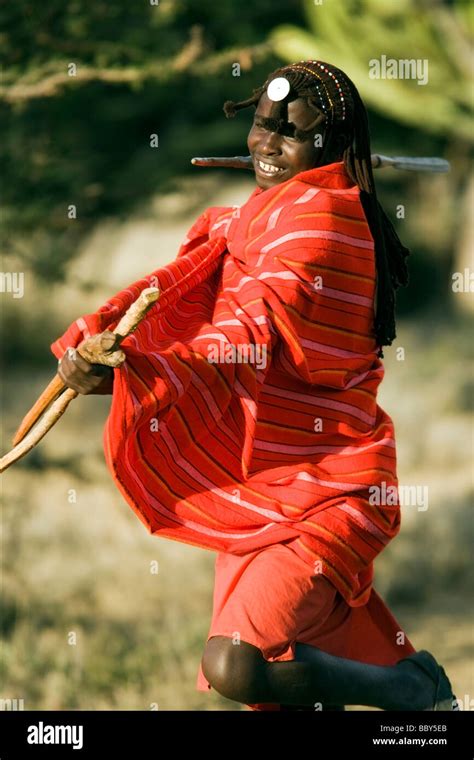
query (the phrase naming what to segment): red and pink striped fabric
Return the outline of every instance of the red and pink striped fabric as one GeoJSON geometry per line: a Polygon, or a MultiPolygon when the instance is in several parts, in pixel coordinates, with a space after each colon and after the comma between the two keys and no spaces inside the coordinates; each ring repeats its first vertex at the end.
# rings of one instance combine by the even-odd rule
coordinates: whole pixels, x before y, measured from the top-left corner
{"type": "Polygon", "coordinates": [[[115,372],[112,405],[104,433],[104,455],[118,489],[151,533],[212,550],[241,554],[279,542],[288,543],[302,558],[329,578],[351,607],[366,604],[372,584],[374,559],[400,528],[400,506],[373,504],[371,486],[397,486],[393,422],[375,401],[383,374],[373,330],[375,263],[373,242],[359,198],[359,190],[349,179],[341,162],[303,172],[265,191],[257,188],[242,207],[210,207],[196,220],[173,262],[156,270],[113,297],[94,314],[80,318],[50,347],[57,358],[89,335],[113,327],[144,286],[157,285],[163,294],[136,331],[123,342],[127,362],[115,372]]]}

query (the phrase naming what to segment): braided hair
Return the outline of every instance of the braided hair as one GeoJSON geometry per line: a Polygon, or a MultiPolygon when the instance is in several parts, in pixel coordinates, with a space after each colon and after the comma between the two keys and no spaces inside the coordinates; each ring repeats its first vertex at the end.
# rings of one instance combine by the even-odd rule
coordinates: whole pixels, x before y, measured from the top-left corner
{"type": "Polygon", "coordinates": [[[379,356],[383,357],[382,346],[391,344],[396,337],[395,320],[395,291],[402,285],[408,285],[408,272],[406,259],[410,252],[401,242],[392,224],[377,199],[372,167],[369,126],[366,109],[357,89],[351,80],[340,69],[321,61],[303,61],[281,67],[270,74],[263,85],[253,90],[252,96],[241,102],[225,101],[224,111],[227,118],[235,116],[238,110],[253,105],[257,107],[258,101],[272,80],[283,76],[290,84],[289,95],[282,101],[272,104],[271,118],[261,119],[265,128],[283,133],[288,133],[287,109],[288,102],[299,97],[305,99],[310,107],[315,107],[320,113],[318,119],[306,130],[293,130],[292,134],[298,139],[308,139],[316,123],[321,122],[321,113],[325,115],[326,133],[331,138],[323,142],[323,152],[317,165],[325,165],[325,158],[332,138],[342,137],[342,157],[346,171],[353,182],[359,186],[361,203],[374,241],[377,275],[374,329],[379,348],[379,356]]]}

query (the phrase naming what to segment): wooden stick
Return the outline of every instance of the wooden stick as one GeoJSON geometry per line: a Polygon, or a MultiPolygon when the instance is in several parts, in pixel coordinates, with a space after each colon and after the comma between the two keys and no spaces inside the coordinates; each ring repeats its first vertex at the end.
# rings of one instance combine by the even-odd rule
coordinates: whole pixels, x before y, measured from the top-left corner
{"type": "MultiPolygon", "coordinates": [[[[389,157],[378,154],[372,154],[371,159],[373,168],[381,168],[390,167],[398,169],[413,171],[420,171],[436,173],[443,173],[449,171],[450,167],[449,162],[443,159],[434,157],[389,157]]],[[[191,159],[191,163],[196,166],[234,168],[253,170],[254,168],[253,161],[251,156],[236,156],[232,157],[196,157],[191,159]]]]}
{"type": "MultiPolygon", "coordinates": [[[[106,366],[117,367],[122,363],[125,357],[123,352],[114,350],[109,354],[110,347],[116,345],[116,337],[114,333],[106,331],[105,332],[91,337],[85,340],[78,346],[77,351],[84,359],[90,363],[102,364],[106,366]]],[[[13,447],[21,442],[45,410],[66,388],[60,376],[57,373],[23,419],[12,440],[13,447]]]]}
{"type": "Polygon", "coordinates": [[[14,447],[10,452],[0,459],[0,473],[5,471],[9,466],[27,454],[46,434],[64,413],[69,404],[78,394],[74,389],[67,388],[53,403],[36,425],[21,442],[14,447]]]}
{"type": "Polygon", "coordinates": [[[378,154],[372,154],[372,168],[381,168],[390,167],[401,170],[414,171],[419,171],[435,173],[447,173],[450,169],[450,163],[443,159],[435,157],[389,157],[378,154]]]}
{"type": "Polygon", "coordinates": [[[38,399],[22,421],[18,429],[13,438],[13,446],[16,446],[25,436],[52,401],[58,397],[64,390],[64,384],[58,374],[53,379],[42,393],[38,399]]]}
{"type": "MultiPolygon", "coordinates": [[[[0,473],[26,454],[38,443],[63,414],[72,399],[79,393],[65,386],[60,377],[56,375],[24,418],[14,438],[14,448],[0,460],[0,473]],[[37,423],[39,416],[44,412],[41,420],[37,423]]],[[[82,341],[77,350],[89,362],[115,367],[120,366],[125,359],[125,352],[118,350],[123,339],[132,333],[161,294],[158,288],[145,288],[121,319],[113,332],[105,331],[82,341]]]]}

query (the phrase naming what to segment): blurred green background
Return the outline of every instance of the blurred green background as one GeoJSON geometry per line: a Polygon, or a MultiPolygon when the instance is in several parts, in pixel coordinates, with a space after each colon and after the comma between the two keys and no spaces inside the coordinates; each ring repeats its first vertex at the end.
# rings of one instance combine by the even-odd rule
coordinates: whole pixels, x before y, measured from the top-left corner
{"type": "MultiPolygon", "coordinates": [[[[251,173],[191,167],[191,156],[245,154],[250,111],[226,121],[222,102],[248,97],[276,66],[304,58],[320,58],[340,67],[354,80],[369,110],[373,151],[389,155],[440,156],[452,162],[449,175],[380,171],[376,174],[380,199],[410,250],[411,284],[398,297],[398,341],[385,351],[387,371],[379,401],[396,422],[400,483],[429,486],[429,510],[402,509],[402,531],[376,562],[376,584],[416,647],[430,649],[446,666],[458,698],[474,694],[472,660],[474,623],[467,601],[472,591],[472,327],[473,296],[468,286],[454,293],[452,274],[472,272],[474,179],[472,169],[473,123],[472,45],[474,6],[467,1],[381,0],[310,1],[260,0],[241,6],[230,0],[161,0],[157,3],[47,1],[41,5],[22,0],[1,11],[0,47],[5,55],[0,96],[2,190],[2,272],[24,273],[24,297],[1,292],[3,453],[8,449],[12,432],[57,368],[49,346],[77,316],[92,311],[124,286],[174,258],[186,231],[206,206],[243,203],[255,187],[251,173]],[[425,87],[412,80],[370,80],[369,61],[380,56],[429,60],[429,81],[425,87]],[[76,205],[77,219],[68,218],[69,205],[76,205]],[[149,147],[151,134],[158,135],[158,148],[149,147]]],[[[203,694],[193,688],[212,610],[214,554],[149,536],[115,489],[104,464],[100,438],[110,399],[78,398],[52,433],[3,478],[0,698],[23,698],[27,709],[223,709],[246,709],[213,693],[203,694]],[[149,572],[156,559],[160,572],[149,572]]]]}

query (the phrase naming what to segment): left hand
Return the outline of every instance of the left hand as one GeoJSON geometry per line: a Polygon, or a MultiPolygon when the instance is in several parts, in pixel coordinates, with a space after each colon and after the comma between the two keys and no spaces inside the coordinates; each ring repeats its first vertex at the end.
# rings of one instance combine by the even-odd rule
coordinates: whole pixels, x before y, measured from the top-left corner
{"type": "Polygon", "coordinates": [[[100,395],[112,393],[114,372],[113,368],[99,364],[92,364],[81,357],[77,350],[69,347],[58,363],[58,374],[66,386],[83,395],[96,394],[100,395]]]}

